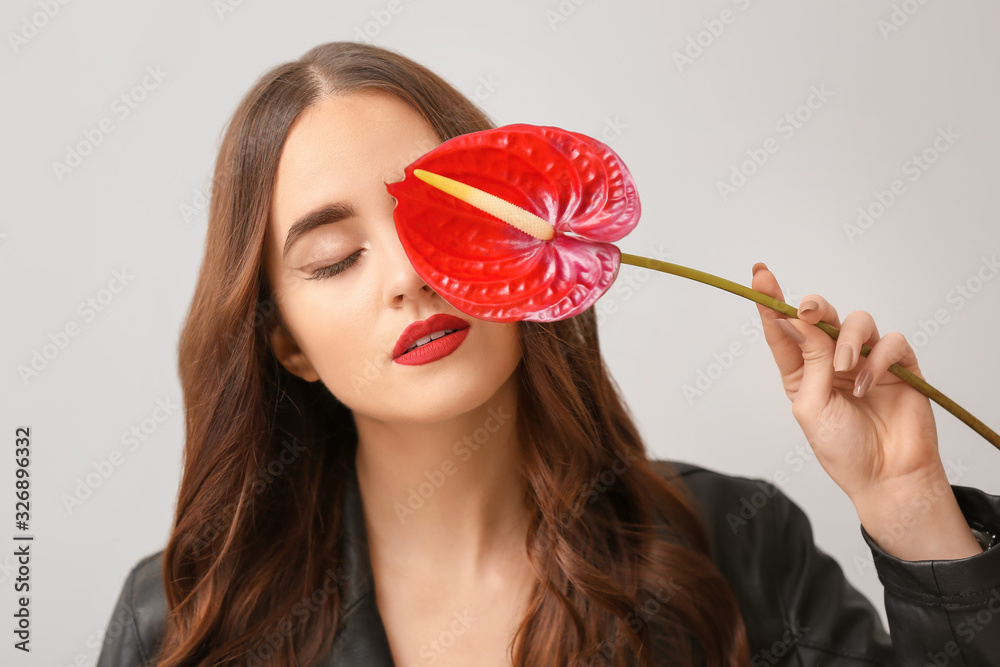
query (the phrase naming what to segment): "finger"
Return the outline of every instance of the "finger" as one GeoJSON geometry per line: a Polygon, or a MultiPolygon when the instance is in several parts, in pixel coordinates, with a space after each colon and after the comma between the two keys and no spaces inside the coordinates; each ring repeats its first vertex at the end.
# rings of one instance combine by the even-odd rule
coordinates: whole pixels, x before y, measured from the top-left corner
{"type": "MultiPolygon", "coordinates": [[[[796,372],[802,365],[802,357],[800,347],[782,332],[775,323],[777,319],[785,317],[776,311],[760,304],[756,304],[762,323],[763,333],[782,377],[786,377],[796,372]]],[[[750,288],[784,302],[784,296],[774,276],[763,263],[758,263],[753,266],[753,274],[750,288]]]]}
{"type": "Polygon", "coordinates": [[[815,324],[820,321],[826,322],[839,329],[841,324],[837,311],[826,299],[819,295],[815,294],[810,294],[802,298],[797,309],[799,319],[811,324],[815,324]]]}
{"type": "MultiPolygon", "coordinates": [[[[904,368],[922,379],[915,353],[906,338],[900,332],[890,332],[874,344],[867,358],[864,369],[860,371],[856,379],[854,395],[861,398],[866,395],[870,388],[877,385],[891,374],[888,369],[892,364],[897,363],[904,368]]],[[[889,379],[894,379],[898,382],[903,380],[893,377],[889,379]]]]}
{"type": "Polygon", "coordinates": [[[828,403],[832,390],[834,341],[824,332],[814,325],[792,318],[785,318],[776,321],[788,338],[799,348],[802,362],[802,375],[794,408],[805,414],[811,414],[818,411],[828,403]]]}
{"type": "Polygon", "coordinates": [[[867,311],[854,311],[848,315],[840,329],[836,344],[834,356],[834,371],[839,372],[844,372],[855,368],[860,358],[863,345],[873,346],[880,338],[879,332],[872,316],[867,311]]]}

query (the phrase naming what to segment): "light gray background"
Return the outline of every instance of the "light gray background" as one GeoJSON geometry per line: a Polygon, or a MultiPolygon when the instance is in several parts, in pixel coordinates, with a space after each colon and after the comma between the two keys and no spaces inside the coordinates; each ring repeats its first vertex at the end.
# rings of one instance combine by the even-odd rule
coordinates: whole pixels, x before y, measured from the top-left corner
{"type": "MultiPolygon", "coordinates": [[[[5,195],[0,221],[0,278],[4,286],[2,402],[7,455],[2,456],[3,516],[13,519],[12,452],[15,426],[32,426],[33,652],[29,658],[10,648],[13,548],[2,548],[3,664],[90,665],[128,569],[167,540],[179,477],[184,423],[179,408],[133,450],[123,444],[122,434],[151,417],[158,401],[180,404],[175,345],[201,260],[206,228],[204,200],[220,135],[239,98],[264,71],[320,43],[363,35],[426,64],[478,101],[496,121],[555,125],[605,139],[631,167],[642,197],[643,221],[619,246],[626,252],[659,257],[749,284],[752,263],[766,261],[795,307],[807,292],[823,294],[845,316],[854,309],[872,312],[882,333],[901,330],[915,346],[927,379],[996,429],[1000,364],[995,345],[1000,318],[1000,278],[975,283],[984,260],[1000,251],[997,212],[1000,45],[993,33],[1000,6],[987,0],[958,3],[872,0],[830,2],[613,2],[609,0],[483,3],[454,0],[368,0],[350,3],[263,2],[72,2],[47,19],[37,0],[4,3],[2,170],[5,195]],[[724,201],[716,185],[770,137],[780,146],[743,186],[724,201]],[[877,221],[852,240],[844,230],[896,178],[907,188],[877,221]],[[61,181],[52,167],[107,118],[114,129],[61,181]],[[17,369],[74,322],[80,329],[37,376],[23,382],[17,369]],[[903,163],[932,146],[940,127],[959,136],[914,183],[903,163]],[[63,501],[117,449],[123,461],[71,512],[63,501]],[[775,123],[806,103],[814,86],[831,94],[789,138],[775,123]],[[125,118],[114,101],[141,83],[149,67],[164,77],[125,118]],[[91,319],[77,304],[100,296],[117,269],[134,277],[91,319]],[[674,61],[699,35],[707,48],[683,68],[674,61]],[[705,26],[725,10],[731,21],[712,39],[705,26]],[[917,335],[936,312],[944,322],[930,335],[917,335]],[[971,300],[956,297],[959,283],[978,289],[971,300]],[[14,48],[10,33],[33,35],[14,48]]],[[[752,331],[757,309],[750,301],[679,278],[622,266],[620,283],[598,302],[604,353],[654,454],[768,480],[784,472],[781,488],[808,511],[820,546],[836,556],[850,579],[882,609],[882,593],[852,505],[815,461],[798,458],[807,443],[792,415],[766,342],[752,331]],[[701,371],[715,377],[704,395],[684,396],[701,371]],[[716,360],[736,342],[743,347],[731,364],[716,360]],[[629,273],[640,287],[624,291],[629,273]]],[[[952,481],[996,492],[999,451],[935,405],[943,457],[952,464],[952,481]]]]}

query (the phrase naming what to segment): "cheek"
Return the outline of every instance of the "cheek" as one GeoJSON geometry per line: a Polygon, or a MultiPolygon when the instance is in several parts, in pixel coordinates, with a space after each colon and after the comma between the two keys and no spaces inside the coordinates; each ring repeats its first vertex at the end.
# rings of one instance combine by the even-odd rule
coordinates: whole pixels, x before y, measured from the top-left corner
{"type": "Polygon", "coordinates": [[[504,372],[512,371],[520,360],[522,352],[517,323],[506,323],[490,327],[489,335],[485,337],[492,356],[502,362],[504,372]]]}
{"type": "Polygon", "coordinates": [[[295,318],[301,347],[324,382],[333,386],[346,382],[350,374],[365,366],[366,360],[374,361],[379,348],[372,334],[373,320],[370,307],[364,299],[354,299],[339,295],[323,294],[321,290],[297,301],[295,318]]]}

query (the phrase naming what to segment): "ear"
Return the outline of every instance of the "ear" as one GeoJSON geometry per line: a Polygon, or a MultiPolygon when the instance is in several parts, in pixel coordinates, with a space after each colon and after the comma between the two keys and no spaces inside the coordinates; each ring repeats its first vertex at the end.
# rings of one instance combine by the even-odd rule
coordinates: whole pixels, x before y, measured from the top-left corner
{"type": "Polygon", "coordinates": [[[272,320],[268,333],[268,341],[277,359],[289,372],[308,382],[313,382],[319,379],[319,375],[282,322],[272,320]]]}

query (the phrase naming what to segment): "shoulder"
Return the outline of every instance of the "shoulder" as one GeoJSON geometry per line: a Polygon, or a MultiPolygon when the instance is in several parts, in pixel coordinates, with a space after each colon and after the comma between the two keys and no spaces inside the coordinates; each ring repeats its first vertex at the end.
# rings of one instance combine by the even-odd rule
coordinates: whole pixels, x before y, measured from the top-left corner
{"type": "Polygon", "coordinates": [[[163,582],[163,549],[143,557],[131,568],[122,587],[107,626],[97,667],[103,667],[150,664],[164,632],[168,607],[163,582]]]}
{"type": "Polygon", "coordinates": [[[131,605],[141,640],[157,640],[162,633],[168,609],[163,582],[163,560],[164,552],[162,549],[140,559],[128,575],[132,578],[131,595],[131,605]]]}
{"type": "Polygon", "coordinates": [[[685,484],[699,509],[708,535],[712,560],[729,583],[741,607],[752,648],[760,658],[772,646],[781,644],[783,651],[793,652],[808,664],[840,659],[836,664],[883,664],[892,648],[872,603],[848,583],[838,562],[815,544],[811,524],[804,510],[774,484],[763,479],[726,474],[683,462],[652,460],[653,468],[667,479],[685,484]]]}
{"type": "Polygon", "coordinates": [[[686,462],[659,459],[651,461],[652,467],[665,478],[681,485],[689,491],[705,525],[716,564],[726,573],[736,576],[747,574],[742,568],[761,564],[748,561],[746,555],[749,550],[762,559],[779,560],[801,553],[801,547],[814,546],[811,524],[804,510],[774,484],[763,479],[723,473],[686,462]]]}
{"type": "Polygon", "coordinates": [[[650,461],[653,469],[666,479],[682,483],[706,515],[705,519],[717,519],[720,515],[727,519],[727,527],[732,534],[738,534],[741,529],[759,516],[801,510],[772,483],[763,479],[722,473],[686,462],[661,459],[655,459],[650,461]]]}

